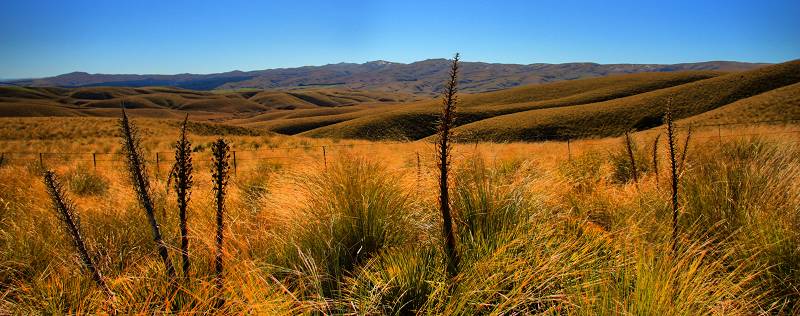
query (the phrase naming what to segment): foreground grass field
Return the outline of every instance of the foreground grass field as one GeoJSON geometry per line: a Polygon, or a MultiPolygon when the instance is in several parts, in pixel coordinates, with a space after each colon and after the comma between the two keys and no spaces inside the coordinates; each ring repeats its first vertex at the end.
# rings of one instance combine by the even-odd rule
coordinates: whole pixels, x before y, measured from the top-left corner
{"type": "MultiPolygon", "coordinates": [[[[41,167],[36,156],[6,155],[0,169],[0,313],[107,313],[112,306],[123,313],[196,312],[270,314],[438,314],[711,315],[800,314],[800,147],[796,124],[693,130],[679,183],[679,239],[677,251],[670,251],[671,215],[665,140],[662,135],[653,165],[653,141],[660,128],[631,135],[639,182],[633,181],[621,138],[608,138],[565,142],[456,144],[453,156],[451,195],[460,261],[456,277],[447,277],[442,249],[433,145],[427,142],[379,143],[308,139],[268,134],[249,134],[246,129],[189,128],[189,137],[195,149],[194,184],[188,214],[190,270],[170,286],[122,161],[109,154],[95,169],[87,155],[46,156],[44,166],[55,170],[75,204],[89,252],[117,298],[111,303],[87,276],[55,214],[41,178],[41,167]],[[225,205],[224,286],[217,288],[214,282],[214,196],[211,188],[210,143],[219,135],[229,140],[239,157],[225,205]]],[[[70,119],[6,119],[0,130],[0,151],[52,151],[81,153],[121,151],[113,120],[74,118],[70,119]],[[52,133],[27,133],[25,127],[44,131],[43,126],[58,127],[52,133]]],[[[148,163],[156,214],[174,262],[180,262],[177,204],[166,178],[172,155],[164,153],[157,172],[152,158],[148,163]]],[[[171,152],[179,131],[178,121],[134,120],[143,129],[145,157],[153,157],[155,152],[171,152]]],[[[679,147],[682,153],[686,129],[679,129],[679,147]]]]}

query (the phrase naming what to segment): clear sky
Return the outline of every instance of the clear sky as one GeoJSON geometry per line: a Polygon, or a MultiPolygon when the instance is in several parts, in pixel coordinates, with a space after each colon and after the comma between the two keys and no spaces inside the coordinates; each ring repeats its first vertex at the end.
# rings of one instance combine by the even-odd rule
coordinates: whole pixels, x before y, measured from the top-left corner
{"type": "Polygon", "coordinates": [[[568,0],[488,1],[366,1],[314,1],[310,0],[262,1],[99,0],[95,1],[63,0],[0,0],[0,78],[22,78],[47,76],[76,71],[95,73],[205,73],[378,60],[410,62],[431,58],[448,58],[458,50],[466,61],[521,63],[597,62],[602,63],[671,63],[719,60],[778,62],[800,58],[800,0],[719,1],[701,0],[574,1],[568,0]]]}

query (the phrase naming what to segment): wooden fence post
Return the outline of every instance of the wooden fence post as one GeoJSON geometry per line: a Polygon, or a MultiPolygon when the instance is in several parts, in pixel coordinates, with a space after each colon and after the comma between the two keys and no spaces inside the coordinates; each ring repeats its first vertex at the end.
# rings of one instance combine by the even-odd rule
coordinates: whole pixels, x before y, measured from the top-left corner
{"type": "Polygon", "coordinates": [[[158,178],[159,174],[159,154],[157,151],[155,154],[155,163],[156,167],[155,170],[156,178],[158,178]]]}
{"type": "Polygon", "coordinates": [[[325,169],[327,170],[327,163],[326,150],[326,146],[322,146],[323,152],[323,157],[325,169]]]}
{"type": "Polygon", "coordinates": [[[43,152],[42,154],[40,151],[39,156],[40,167],[44,168],[43,161],[43,152]]]}
{"type": "Polygon", "coordinates": [[[232,151],[233,160],[233,164],[234,174],[237,174],[237,164],[236,155],[236,151],[232,151]]]}
{"type": "Polygon", "coordinates": [[[416,152],[417,168],[417,186],[419,187],[421,179],[421,164],[419,152],[416,152]]]}
{"type": "Polygon", "coordinates": [[[92,156],[94,170],[96,173],[97,169],[97,166],[96,153],[94,152],[93,151],[92,156]]]}
{"type": "Polygon", "coordinates": [[[567,138],[567,142],[568,156],[568,160],[570,161],[572,160],[571,155],[571,151],[570,138],[567,138]]]}

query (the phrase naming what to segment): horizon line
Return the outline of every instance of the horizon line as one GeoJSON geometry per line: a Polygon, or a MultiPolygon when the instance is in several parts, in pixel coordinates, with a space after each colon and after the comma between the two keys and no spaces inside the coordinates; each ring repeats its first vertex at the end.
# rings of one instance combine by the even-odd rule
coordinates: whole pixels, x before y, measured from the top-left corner
{"type": "MultiPolygon", "coordinates": [[[[200,73],[189,72],[171,73],[120,73],[92,72],[77,70],[53,75],[32,77],[16,78],[6,78],[0,77],[0,83],[13,83],[14,81],[33,80],[49,78],[76,73],[91,75],[126,75],[149,76],[165,76],[188,75],[210,75],[237,72],[247,73],[251,72],[311,67],[321,67],[346,64],[361,65],[372,63],[381,62],[404,65],[436,60],[452,60],[448,58],[428,58],[426,59],[409,62],[398,62],[380,59],[362,62],[350,62],[344,61],[333,63],[310,65],[280,67],[245,70],[236,69],[227,71],[200,73]]],[[[479,63],[501,65],[516,65],[520,66],[543,65],[587,64],[606,65],[670,65],[693,64],[719,62],[725,62],[751,64],[777,64],[799,59],[798,58],[777,62],[751,61],[725,60],[720,59],[671,63],[628,63],[624,62],[610,63],[605,63],[586,61],[558,62],[554,63],[546,62],[530,63],[526,64],[522,63],[491,62],[483,61],[462,61],[462,63],[479,63]]]]}

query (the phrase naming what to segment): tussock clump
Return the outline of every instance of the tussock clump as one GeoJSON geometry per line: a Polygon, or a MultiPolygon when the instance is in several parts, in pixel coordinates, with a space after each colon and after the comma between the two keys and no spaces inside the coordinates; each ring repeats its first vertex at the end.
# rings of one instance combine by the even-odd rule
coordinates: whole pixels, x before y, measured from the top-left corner
{"type": "Polygon", "coordinates": [[[618,261],[622,260],[622,254],[611,247],[608,240],[584,229],[582,223],[553,218],[543,212],[532,212],[530,220],[519,224],[529,227],[524,230],[499,234],[495,236],[496,247],[482,247],[465,254],[460,273],[452,283],[439,285],[426,306],[428,314],[468,315],[481,314],[537,314],[578,312],[574,307],[577,300],[571,294],[584,292],[594,284],[602,282],[603,277],[616,269],[618,261]]]}
{"type": "Polygon", "coordinates": [[[290,227],[281,230],[289,235],[284,250],[277,255],[278,265],[300,270],[307,274],[316,275],[318,293],[328,297],[338,296],[340,283],[344,277],[382,251],[405,244],[414,237],[414,222],[412,218],[416,216],[406,195],[395,181],[393,176],[377,163],[354,157],[345,157],[329,164],[327,172],[304,175],[299,180],[302,193],[308,199],[290,227]]]}
{"type": "Polygon", "coordinates": [[[709,245],[699,242],[680,246],[676,251],[655,251],[651,249],[638,252],[634,260],[624,258],[610,271],[615,277],[591,285],[589,290],[576,293],[577,310],[587,315],[614,315],[618,314],[645,315],[749,315],[758,309],[757,300],[759,296],[751,287],[754,275],[746,269],[746,261],[736,257],[733,249],[709,249],[709,245]]]}
{"type": "Polygon", "coordinates": [[[240,191],[241,198],[245,205],[253,211],[257,211],[261,206],[262,200],[269,192],[269,180],[274,177],[276,173],[281,172],[284,167],[280,164],[275,162],[264,162],[258,164],[254,172],[240,176],[236,180],[236,184],[240,191]]]}
{"type": "Polygon", "coordinates": [[[682,179],[683,204],[686,210],[681,221],[682,226],[694,225],[723,244],[736,249],[739,257],[750,262],[751,270],[766,269],[758,275],[758,286],[762,292],[773,290],[770,294],[776,309],[786,314],[800,313],[800,270],[800,230],[800,192],[796,184],[800,179],[800,156],[797,148],[756,138],[723,143],[717,147],[698,152],[696,162],[691,172],[682,179]]]}
{"type": "Polygon", "coordinates": [[[620,183],[635,182],[644,174],[650,171],[649,159],[646,150],[640,147],[633,137],[626,134],[626,137],[623,137],[621,147],[610,153],[609,157],[612,169],[612,179],[616,182],[620,183]]]}
{"type": "Polygon", "coordinates": [[[464,251],[474,248],[489,247],[497,246],[496,242],[503,240],[499,237],[505,234],[510,234],[525,227],[531,206],[524,191],[527,187],[526,180],[518,181],[514,172],[510,172],[501,167],[495,168],[488,168],[483,159],[475,158],[466,163],[464,167],[457,170],[455,174],[453,208],[457,231],[457,237],[464,251]]]}
{"type": "Polygon", "coordinates": [[[100,196],[105,195],[109,187],[109,181],[105,177],[94,172],[92,172],[84,168],[79,167],[66,174],[65,177],[67,181],[67,186],[71,192],[80,196],[100,196]]]}
{"type": "Polygon", "coordinates": [[[347,299],[353,302],[354,312],[361,314],[405,315],[422,313],[429,297],[437,290],[437,284],[445,284],[445,276],[441,268],[445,263],[441,250],[434,245],[418,245],[396,248],[383,253],[373,259],[353,277],[347,279],[347,287],[346,291],[347,299]]]}
{"type": "Polygon", "coordinates": [[[591,192],[596,188],[597,184],[601,182],[605,179],[605,175],[602,171],[605,163],[605,157],[601,154],[595,151],[591,151],[576,157],[569,161],[559,164],[559,170],[562,175],[567,178],[574,189],[578,192],[591,192]]]}

